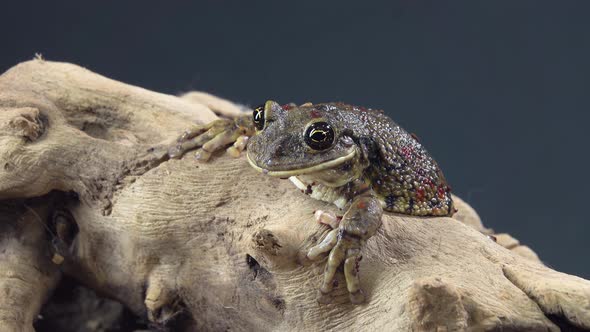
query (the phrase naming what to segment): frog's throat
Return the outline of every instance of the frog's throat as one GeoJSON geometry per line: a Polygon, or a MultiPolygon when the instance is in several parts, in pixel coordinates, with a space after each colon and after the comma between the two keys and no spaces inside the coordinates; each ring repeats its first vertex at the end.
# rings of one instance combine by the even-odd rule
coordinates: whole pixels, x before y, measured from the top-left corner
{"type": "Polygon", "coordinates": [[[270,176],[279,177],[287,177],[306,174],[312,173],[324,170],[333,168],[346,162],[352,159],[356,154],[356,149],[352,148],[347,154],[341,157],[319,164],[304,168],[288,170],[273,171],[262,168],[255,164],[250,158],[247,153],[246,156],[248,161],[251,166],[257,171],[270,176]]]}

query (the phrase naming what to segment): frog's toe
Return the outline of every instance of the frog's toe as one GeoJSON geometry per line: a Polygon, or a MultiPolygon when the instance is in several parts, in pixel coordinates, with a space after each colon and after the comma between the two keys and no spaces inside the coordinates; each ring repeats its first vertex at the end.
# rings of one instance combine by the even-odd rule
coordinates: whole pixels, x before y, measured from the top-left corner
{"type": "Polygon", "coordinates": [[[168,148],[168,154],[169,158],[176,159],[181,157],[183,153],[181,144],[176,144],[168,148]]]}
{"type": "Polygon", "coordinates": [[[213,124],[214,123],[212,123],[204,125],[194,127],[186,130],[177,138],[177,143],[181,143],[199,135],[210,129],[213,124]]]}
{"type": "Polygon", "coordinates": [[[241,151],[240,151],[233,146],[227,148],[226,152],[232,157],[235,158],[239,158],[241,154],[241,151]]]}
{"type": "Polygon", "coordinates": [[[245,135],[240,135],[236,140],[233,145],[226,150],[229,155],[235,158],[238,158],[243,150],[245,150],[247,143],[249,139],[249,136],[245,135]]]}
{"type": "Polygon", "coordinates": [[[311,260],[315,260],[321,257],[325,254],[331,251],[336,244],[338,239],[338,230],[334,229],[328,233],[328,234],[320,243],[308,250],[307,257],[311,260]]]}
{"type": "Polygon", "coordinates": [[[209,140],[202,145],[202,150],[209,152],[214,152],[219,150],[236,141],[239,136],[239,133],[232,131],[224,131],[219,133],[209,140]]]}
{"type": "Polygon", "coordinates": [[[318,290],[317,295],[317,299],[318,303],[323,304],[330,304],[332,301],[332,296],[328,293],[324,293],[320,290],[318,290]]]}
{"type": "Polygon", "coordinates": [[[361,304],[365,302],[365,296],[363,292],[359,289],[357,292],[349,294],[350,300],[352,304],[361,304]]]}
{"type": "Polygon", "coordinates": [[[319,210],[315,210],[314,216],[317,222],[328,225],[329,226],[333,229],[339,228],[338,227],[339,223],[342,218],[337,216],[333,213],[328,211],[319,210]]]}
{"type": "Polygon", "coordinates": [[[363,257],[360,254],[360,249],[355,248],[347,250],[347,256],[346,260],[344,264],[344,272],[346,280],[347,288],[349,292],[351,302],[354,304],[359,304],[363,302],[365,298],[363,293],[360,288],[359,271],[359,263],[363,257]]]}
{"type": "Polygon", "coordinates": [[[199,149],[195,154],[195,159],[202,162],[205,162],[209,160],[212,154],[212,153],[203,149],[199,149]]]}
{"type": "Polygon", "coordinates": [[[320,291],[324,293],[330,293],[333,289],[335,285],[334,280],[336,273],[339,267],[346,258],[346,247],[342,242],[338,241],[336,245],[332,249],[328,258],[325,268],[322,285],[321,284],[320,291]]]}

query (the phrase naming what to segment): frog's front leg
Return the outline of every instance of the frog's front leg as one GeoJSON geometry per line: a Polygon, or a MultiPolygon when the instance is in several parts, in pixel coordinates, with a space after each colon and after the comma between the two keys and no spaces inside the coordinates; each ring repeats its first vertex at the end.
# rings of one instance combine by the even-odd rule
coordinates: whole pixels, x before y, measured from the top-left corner
{"type": "Polygon", "coordinates": [[[232,119],[219,119],[205,125],[195,127],[187,130],[177,139],[177,143],[170,147],[168,154],[170,158],[179,158],[188,151],[200,148],[196,153],[196,159],[204,161],[209,159],[212,153],[234,142],[234,145],[227,150],[233,156],[238,157],[241,151],[245,148],[248,137],[254,134],[254,129],[249,115],[245,115],[232,119]]]}
{"type": "Polygon", "coordinates": [[[344,271],[347,287],[350,294],[351,303],[358,304],[364,302],[364,296],[360,287],[358,272],[358,262],[362,259],[361,250],[366,240],[373,236],[381,224],[381,219],[383,211],[379,200],[372,191],[355,198],[342,219],[338,228],[331,231],[321,243],[311,248],[307,255],[311,260],[316,259],[324,253],[330,251],[321,286],[318,301],[327,304],[330,300],[329,294],[333,289],[333,280],[339,266],[344,262],[344,271]]]}

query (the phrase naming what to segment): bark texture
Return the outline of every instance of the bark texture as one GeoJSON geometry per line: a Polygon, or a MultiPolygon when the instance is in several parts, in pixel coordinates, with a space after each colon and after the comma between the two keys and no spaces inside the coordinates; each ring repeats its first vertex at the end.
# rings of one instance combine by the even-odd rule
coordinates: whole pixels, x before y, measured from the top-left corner
{"type": "Polygon", "coordinates": [[[242,160],[220,154],[208,163],[196,163],[190,154],[179,160],[167,160],[165,152],[172,140],[192,123],[207,123],[219,114],[230,115],[240,111],[233,103],[199,92],[180,97],[164,95],[110,80],[74,65],[34,60],[16,66],[0,76],[0,269],[0,331],[30,330],[40,307],[63,275],[76,279],[94,291],[117,300],[158,327],[174,326],[178,330],[272,330],[276,331],[371,330],[459,331],[464,330],[559,330],[559,326],[590,329],[590,282],[543,266],[533,251],[506,234],[496,234],[497,242],[490,238],[474,210],[456,197],[459,212],[452,218],[424,218],[386,214],[381,229],[366,245],[360,266],[361,282],[369,303],[355,307],[349,303],[342,275],[331,305],[319,305],[315,298],[325,264],[306,261],[304,252],[327,234],[328,228],[313,221],[313,212],[318,209],[337,211],[336,207],[313,200],[295,189],[290,182],[259,175],[242,160]]]}

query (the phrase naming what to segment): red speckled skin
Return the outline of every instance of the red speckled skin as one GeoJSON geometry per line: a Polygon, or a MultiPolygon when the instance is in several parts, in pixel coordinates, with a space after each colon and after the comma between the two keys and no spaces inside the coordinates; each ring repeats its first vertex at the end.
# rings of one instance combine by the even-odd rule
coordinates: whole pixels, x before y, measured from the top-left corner
{"type": "Polygon", "coordinates": [[[344,121],[353,130],[353,136],[370,151],[369,156],[370,162],[363,175],[378,195],[383,198],[386,204],[384,210],[415,215],[452,215],[454,211],[449,187],[440,168],[422,145],[411,135],[394,122],[381,111],[352,106],[340,103],[324,104],[333,107],[340,113],[344,121]],[[359,138],[366,137],[366,141],[359,138]],[[402,201],[404,204],[396,203],[402,201]]]}

